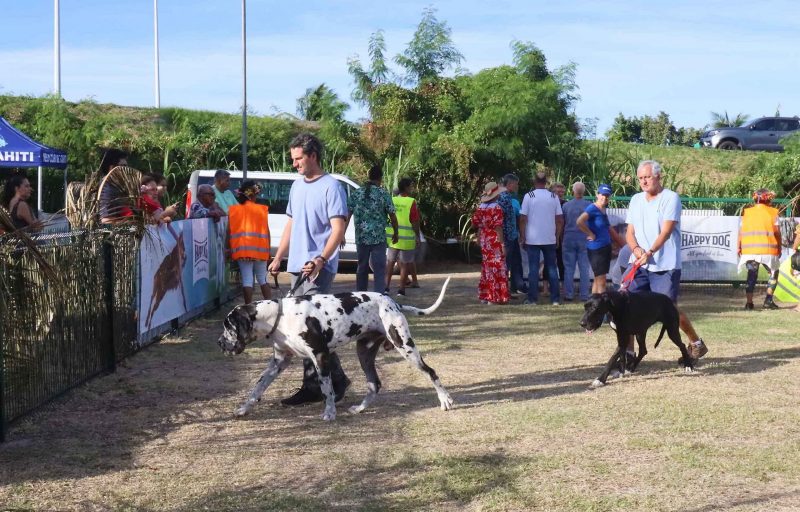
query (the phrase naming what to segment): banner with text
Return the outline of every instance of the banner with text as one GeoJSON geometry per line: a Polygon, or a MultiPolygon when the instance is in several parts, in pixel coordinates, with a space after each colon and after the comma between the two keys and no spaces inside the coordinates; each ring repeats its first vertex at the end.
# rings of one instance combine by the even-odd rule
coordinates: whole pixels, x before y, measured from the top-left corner
{"type": "Polygon", "coordinates": [[[224,253],[227,224],[227,218],[215,223],[210,219],[190,219],[148,228],[142,242],[140,252],[139,335],[216,300],[227,290],[227,276],[224,253]]]}

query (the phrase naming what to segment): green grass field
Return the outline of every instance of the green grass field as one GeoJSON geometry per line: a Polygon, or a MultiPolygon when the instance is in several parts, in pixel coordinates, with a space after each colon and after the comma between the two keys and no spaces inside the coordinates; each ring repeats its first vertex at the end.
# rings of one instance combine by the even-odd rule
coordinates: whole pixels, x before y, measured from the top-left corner
{"type": "MultiPolygon", "coordinates": [[[[379,370],[384,386],[374,406],[358,416],[345,413],[367,389],[352,346],[341,351],[343,364],[354,383],[340,407],[336,423],[323,423],[321,404],[289,409],[277,403],[300,383],[301,364],[286,370],[249,417],[236,421],[231,414],[262,370],[270,351],[261,341],[240,356],[225,358],[215,344],[226,308],[124,362],[115,374],[94,380],[11,427],[8,444],[0,445],[0,509],[193,511],[198,510],[365,510],[527,510],[610,511],[615,510],[748,511],[800,509],[800,315],[788,310],[743,312],[743,289],[685,285],[681,302],[711,349],[694,374],[686,374],[675,364],[680,352],[667,340],[653,351],[655,331],[651,331],[650,352],[635,375],[610,381],[602,390],[587,389],[614,348],[613,332],[605,327],[589,337],[578,327],[582,306],[483,306],[476,301],[477,265],[448,268],[455,275],[443,306],[434,316],[411,319],[415,342],[457,402],[454,411],[442,412],[429,381],[394,353],[380,352],[379,370]]],[[[421,276],[422,289],[410,290],[406,303],[426,306],[434,300],[445,275],[434,273],[421,276]]],[[[339,276],[338,288],[351,287],[353,276],[339,276]]]]}

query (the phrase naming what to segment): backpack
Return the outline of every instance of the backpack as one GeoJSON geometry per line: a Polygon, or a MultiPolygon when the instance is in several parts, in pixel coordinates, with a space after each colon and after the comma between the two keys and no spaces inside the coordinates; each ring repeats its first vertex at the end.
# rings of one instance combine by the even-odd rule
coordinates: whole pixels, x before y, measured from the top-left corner
{"type": "Polygon", "coordinates": [[[794,217],[779,217],[779,227],[781,235],[782,245],[785,247],[791,247],[794,239],[797,226],[797,222],[795,221],[794,217]]]}

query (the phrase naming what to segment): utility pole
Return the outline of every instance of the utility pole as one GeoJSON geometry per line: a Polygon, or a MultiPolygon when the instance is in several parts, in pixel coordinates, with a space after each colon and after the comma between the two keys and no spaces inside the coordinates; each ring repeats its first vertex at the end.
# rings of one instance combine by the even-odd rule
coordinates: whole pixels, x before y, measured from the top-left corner
{"type": "Polygon", "coordinates": [[[159,70],[160,66],[159,59],[159,35],[158,12],[158,0],[154,0],[154,55],[155,81],[154,85],[155,91],[155,107],[160,109],[160,79],[159,70]]]}
{"type": "Polygon", "coordinates": [[[54,94],[57,96],[61,96],[61,82],[60,59],[60,0],[54,0],[54,94]]]}
{"type": "Polygon", "coordinates": [[[247,63],[246,40],[246,0],[242,0],[242,52],[243,74],[243,93],[242,116],[242,160],[243,180],[247,178],[247,63]]]}

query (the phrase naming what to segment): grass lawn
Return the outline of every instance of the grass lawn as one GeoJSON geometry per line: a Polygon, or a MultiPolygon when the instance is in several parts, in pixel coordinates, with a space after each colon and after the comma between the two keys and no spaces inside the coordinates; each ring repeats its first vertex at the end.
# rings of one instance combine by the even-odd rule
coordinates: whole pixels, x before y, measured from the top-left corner
{"type": "MultiPolygon", "coordinates": [[[[236,420],[231,415],[262,370],[270,350],[260,341],[240,356],[225,358],[215,344],[225,310],[199,321],[124,362],[116,373],[93,381],[12,426],[7,444],[0,445],[0,509],[45,510],[309,510],[558,510],[595,511],[618,510],[742,511],[800,510],[800,315],[787,310],[743,312],[744,290],[730,287],[684,286],[681,303],[711,348],[694,374],[684,374],[677,366],[678,351],[667,339],[654,351],[655,330],[651,331],[650,352],[635,375],[612,381],[602,390],[587,389],[614,348],[613,332],[605,327],[589,337],[578,327],[583,305],[484,306],[476,300],[477,266],[457,265],[421,276],[422,289],[410,289],[404,302],[427,307],[435,298],[446,272],[454,275],[444,304],[434,316],[410,319],[416,344],[456,401],[454,411],[442,412],[428,379],[392,352],[380,352],[379,369],[384,386],[374,406],[358,416],[345,412],[367,390],[352,345],[342,350],[342,362],[354,382],[332,425],[321,421],[322,404],[286,409],[277,402],[300,384],[300,362],[285,371],[248,418],[236,420]]],[[[352,287],[353,275],[337,277],[338,291],[352,287]]]]}

